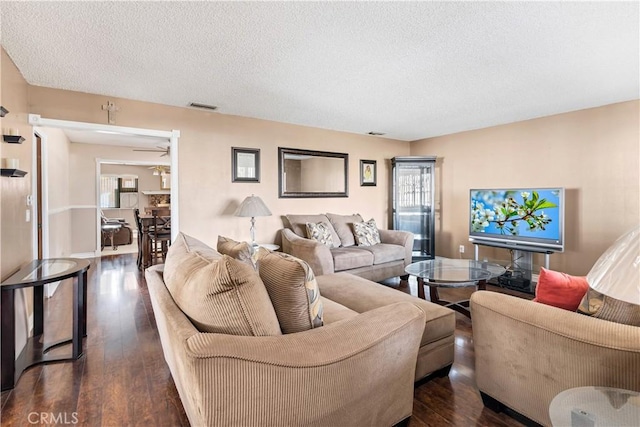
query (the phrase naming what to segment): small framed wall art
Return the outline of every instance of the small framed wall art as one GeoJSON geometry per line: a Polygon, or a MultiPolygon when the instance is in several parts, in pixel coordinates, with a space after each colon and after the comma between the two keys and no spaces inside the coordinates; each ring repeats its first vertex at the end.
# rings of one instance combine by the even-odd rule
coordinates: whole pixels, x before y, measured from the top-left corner
{"type": "Polygon", "coordinates": [[[377,180],[377,162],[374,160],[360,160],[360,186],[376,186],[377,180]]]}
{"type": "Polygon", "coordinates": [[[232,182],[260,182],[260,150],[258,149],[232,147],[232,182]]]}

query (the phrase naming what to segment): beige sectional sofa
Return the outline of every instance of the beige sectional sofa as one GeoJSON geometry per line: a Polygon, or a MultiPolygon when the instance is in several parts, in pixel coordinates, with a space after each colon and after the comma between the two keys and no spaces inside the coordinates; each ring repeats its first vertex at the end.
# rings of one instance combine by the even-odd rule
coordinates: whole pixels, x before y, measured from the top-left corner
{"type": "Polygon", "coordinates": [[[397,276],[406,276],[405,267],[412,262],[413,234],[408,232],[378,229],[381,243],[370,246],[357,246],[354,234],[354,223],[363,222],[363,218],[358,214],[350,215],[341,215],[328,213],[315,215],[286,215],[284,222],[286,228],[281,231],[283,251],[296,257],[305,260],[310,265],[317,276],[337,272],[347,272],[374,281],[378,281],[397,276]],[[333,245],[329,246],[307,237],[306,223],[324,223],[328,225],[331,232],[333,245]]]}
{"type": "MultiPolygon", "coordinates": [[[[319,287],[324,322],[322,326],[300,332],[285,334],[269,329],[269,307],[256,301],[265,291],[257,286],[243,291],[244,286],[255,286],[257,273],[236,259],[220,254],[198,241],[180,234],[169,250],[166,264],[147,268],[145,275],[164,354],[190,422],[195,426],[239,425],[391,426],[405,419],[412,413],[414,381],[436,371],[445,374],[453,361],[453,336],[455,320],[453,311],[359,277],[343,273],[313,277],[309,269],[306,277],[319,287]],[[222,282],[231,287],[220,294],[226,301],[210,313],[214,320],[213,325],[207,325],[206,316],[211,298],[208,293],[222,282]],[[215,332],[217,323],[236,317],[247,329],[234,329],[227,333],[215,332]]],[[[271,276],[287,281],[292,275],[291,271],[271,272],[271,276]]],[[[306,265],[302,261],[280,254],[291,265],[306,265]]]]}

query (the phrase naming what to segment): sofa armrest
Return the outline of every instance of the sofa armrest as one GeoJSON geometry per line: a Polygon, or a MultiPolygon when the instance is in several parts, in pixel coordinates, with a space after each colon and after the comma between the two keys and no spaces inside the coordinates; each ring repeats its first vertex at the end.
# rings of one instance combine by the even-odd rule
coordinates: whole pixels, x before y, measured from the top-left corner
{"type": "Polygon", "coordinates": [[[334,264],[332,255],[329,247],[314,240],[301,237],[295,234],[292,230],[286,229],[281,229],[283,251],[291,255],[307,262],[311,267],[316,276],[334,273],[334,264]]]}
{"type": "Polygon", "coordinates": [[[629,373],[640,372],[640,327],[625,325],[590,317],[539,303],[489,291],[480,291],[472,294],[471,303],[477,386],[481,391],[514,410],[543,425],[551,425],[548,413],[550,402],[561,391],[571,388],[585,386],[605,386],[640,391],[640,376],[629,373]]]}
{"type": "Polygon", "coordinates": [[[425,317],[422,311],[410,303],[399,303],[366,312],[351,318],[308,331],[280,336],[252,337],[201,333],[190,337],[186,342],[191,386],[206,425],[392,425],[411,415],[413,400],[413,385],[416,360],[425,317]]]}
{"type": "Polygon", "coordinates": [[[399,245],[404,247],[405,251],[405,266],[410,265],[412,261],[412,257],[414,234],[406,231],[394,230],[385,230],[379,229],[380,239],[381,237],[381,243],[394,244],[399,245]]]}

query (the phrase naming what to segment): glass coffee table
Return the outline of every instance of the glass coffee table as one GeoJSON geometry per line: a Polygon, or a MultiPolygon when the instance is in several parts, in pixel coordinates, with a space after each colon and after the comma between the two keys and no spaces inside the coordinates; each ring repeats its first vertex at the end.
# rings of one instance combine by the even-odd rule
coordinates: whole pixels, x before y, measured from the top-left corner
{"type": "Polygon", "coordinates": [[[424,285],[429,286],[431,302],[446,306],[470,317],[469,306],[469,300],[451,301],[439,299],[438,287],[457,288],[476,286],[478,290],[486,290],[486,281],[502,274],[506,271],[504,267],[495,263],[463,259],[451,259],[440,257],[434,259],[421,261],[410,264],[405,269],[406,273],[417,277],[418,285],[418,297],[425,299],[424,285]]]}

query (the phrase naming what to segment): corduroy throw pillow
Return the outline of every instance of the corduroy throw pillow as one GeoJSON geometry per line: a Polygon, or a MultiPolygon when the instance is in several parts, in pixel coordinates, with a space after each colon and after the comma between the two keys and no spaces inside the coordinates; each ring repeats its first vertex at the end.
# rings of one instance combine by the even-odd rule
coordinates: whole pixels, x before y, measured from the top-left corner
{"type": "Polygon", "coordinates": [[[246,263],[249,265],[254,266],[252,255],[253,255],[253,251],[250,245],[246,242],[239,242],[229,238],[221,236],[218,236],[217,251],[221,254],[227,255],[233,258],[246,263]]]}
{"type": "Polygon", "coordinates": [[[543,266],[540,270],[539,279],[536,288],[536,296],[534,300],[541,303],[572,311],[576,311],[581,301],[589,287],[585,277],[572,276],[565,273],[545,269],[543,266]]]}
{"type": "Polygon", "coordinates": [[[284,334],[306,331],[323,325],[323,308],[318,285],[311,267],[304,261],[284,253],[271,251],[262,247],[258,249],[257,258],[258,271],[265,285],[279,321],[281,330],[284,334]]]}
{"type": "Polygon", "coordinates": [[[634,304],[619,300],[603,294],[591,288],[590,287],[579,305],[578,310],[579,313],[609,321],[634,326],[640,326],[640,305],[634,304]]]}
{"type": "Polygon", "coordinates": [[[189,318],[199,331],[237,335],[260,336],[281,335],[278,319],[264,284],[253,267],[226,255],[220,255],[197,240],[180,233],[166,256],[164,279],[167,287],[177,305],[189,318]]]}

